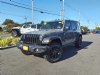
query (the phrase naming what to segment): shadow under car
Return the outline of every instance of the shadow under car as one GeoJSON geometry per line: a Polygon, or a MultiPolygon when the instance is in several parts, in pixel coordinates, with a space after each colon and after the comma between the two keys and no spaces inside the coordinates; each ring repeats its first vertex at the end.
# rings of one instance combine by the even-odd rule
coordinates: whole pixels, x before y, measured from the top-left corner
{"type": "Polygon", "coordinates": [[[82,46],[80,48],[76,48],[71,45],[69,46],[64,47],[63,50],[63,56],[61,60],[61,61],[64,60],[65,60],[74,56],[79,53],[78,52],[78,51],[84,49],[88,49],[88,46],[92,44],[94,42],[86,41],[82,41],[82,46]]]}

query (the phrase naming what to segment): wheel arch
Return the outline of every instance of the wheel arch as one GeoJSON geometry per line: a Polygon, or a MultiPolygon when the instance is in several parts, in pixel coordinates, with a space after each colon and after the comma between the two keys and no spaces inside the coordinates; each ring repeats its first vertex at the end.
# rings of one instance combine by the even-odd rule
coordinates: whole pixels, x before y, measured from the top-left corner
{"type": "Polygon", "coordinates": [[[56,39],[51,39],[51,42],[49,43],[60,43],[58,44],[62,45],[62,43],[60,39],[58,38],[54,38],[56,39]]]}
{"type": "Polygon", "coordinates": [[[48,44],[56,43],[60,43],[58,44],[62,45],[62,42],[60,38],[58,37],[47,37],[49,38],[45,38],[44,41],[46,40],[49,41],[45,43],[45,42],[43,43],[50,45],[48,44]]]}
{"type": "Polygon", "coordinates": [[[82,39],[82,34],[78,33],[77,32],[76,42],[79,38],[80,36],[82,39]]]}

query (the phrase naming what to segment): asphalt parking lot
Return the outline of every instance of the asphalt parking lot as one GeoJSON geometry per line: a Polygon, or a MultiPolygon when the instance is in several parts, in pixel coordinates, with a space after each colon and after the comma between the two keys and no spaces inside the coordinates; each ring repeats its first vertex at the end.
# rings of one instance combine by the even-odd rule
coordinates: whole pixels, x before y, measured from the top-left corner
{"type": "Polygon", "coordinates": [[[100,35],[98,34],[90,34],[88,35],[83,35],[83,39],[82,48],[78,49],[76,49],[76,48],[72,46],[67,46],[69,47],[64,48],[64,54],[62,60],[56,63],[52,63],[54,64],[48,62],[44,59],[39,57],[36,57],[32,55],[30,56],[26,56],[22,54],[20,50],[16,48],[17,47],[1,50],[0,51],[0,75],[100,75],[100,35]]]}

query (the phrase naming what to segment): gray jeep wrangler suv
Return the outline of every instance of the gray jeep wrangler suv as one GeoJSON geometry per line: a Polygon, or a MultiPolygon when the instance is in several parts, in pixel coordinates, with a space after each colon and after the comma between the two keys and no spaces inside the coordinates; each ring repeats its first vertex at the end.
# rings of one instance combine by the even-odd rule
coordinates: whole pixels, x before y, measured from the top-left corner
{"type": "Polygon", "coordinates": [[[65,20],[63,21],[57,21],[45,22],[38,27],[40,27],[38,31],[35,31],[23,34],[20,38],[20,41],[16,44],[18,48],[22,51],[23,54],[28,55],[32,54],[37,55],[43,55],[47,60],[48,61],[52,63],[59,61],[62,57],[63,53],[62,47],[65,46],[72,44],[74,44],[76,48],[79,48],[81,46],[82,40],[82,36],[80,28],[80,23],[77,21],[69,20],[65,20]]]}

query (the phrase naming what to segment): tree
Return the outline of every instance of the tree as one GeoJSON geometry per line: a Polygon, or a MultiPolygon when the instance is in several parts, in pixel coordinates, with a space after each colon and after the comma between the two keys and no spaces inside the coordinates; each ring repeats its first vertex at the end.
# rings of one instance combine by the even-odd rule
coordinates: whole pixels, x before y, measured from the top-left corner
{"type": "Polygon", "coordinates": [[[15,27],[20,26],[22,25],[18,23],[14,23],[15,25],[14,24],[15,27]]]}
{"type": "Polygon", "coordinates": [[[17,23],[10,19],[6,19],[3,23],[3,25],[8,25],[6,26],[13,28],[11,27],[16,27],[22,25],[18,23],[17,23]]]}
{"type": "Polygon", "coordinates": [[[14,22],[14,21],[10,19],[6,19],[3,23],[3,25],[8,25],[4,28],[7,32],[11,32],[12,28],[15,27],[20,26],[22,25],[14,22]]]}
{"type": "Polygon", "coordinates": [[[10,19],[6,19],[3,23],[3,25],[14,24],[14,21],[10,19]]]}
{"type": "Polygon", "coordinates": [[[89,30],[87,26],[81,26],[81,28],[80,26],[81,30],[87,31],[88,30],[89,30]]]}
{"type": "Polygon", "coordinates": [[[25,24],[32,24],[32,22],[24,22],[26,23],[22,23],[25,24]]]}
{"type": "Polygon", "coordinates": [[[100,27],[96,27],[96,30],[100,30],[100,27]]]}
{"type": "Polygon", "coordinates": [[[40,25],[41,24],[44,24],[45,22],[46,21],[41,21],[40,25]]]}

